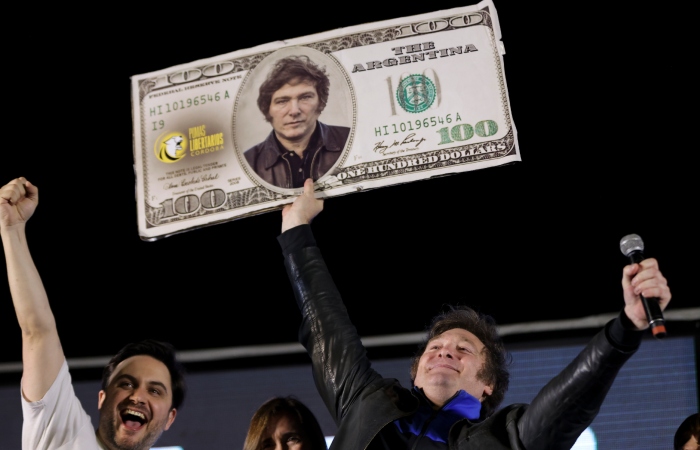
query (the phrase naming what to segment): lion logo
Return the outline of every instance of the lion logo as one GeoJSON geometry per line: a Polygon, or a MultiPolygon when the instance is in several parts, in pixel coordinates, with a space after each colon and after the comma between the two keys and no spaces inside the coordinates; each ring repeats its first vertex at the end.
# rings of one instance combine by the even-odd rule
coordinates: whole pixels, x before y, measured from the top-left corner
{"type": "Polygon", "coordinates": [[[173,163],[183,158],[186,154],[185,149],[187,142],[183,135],[180,133],[174,132],[176,133],[169,133],[161,139],[157,139],[154,150],[155,155],[160,161],[168,163],[173,163]]]}

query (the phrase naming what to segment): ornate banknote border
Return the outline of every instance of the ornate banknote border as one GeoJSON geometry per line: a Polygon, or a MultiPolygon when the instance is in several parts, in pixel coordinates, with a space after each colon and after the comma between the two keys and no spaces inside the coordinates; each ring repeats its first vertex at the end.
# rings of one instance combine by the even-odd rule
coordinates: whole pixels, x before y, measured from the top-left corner
{"type": "MultiPolygon", "coordinates": [[[[477,25],[489,27],[490,32],[491,49],[498,75],[503,113],[510,128],[503,138],[485,143],[457,146],[350,166],[337,170],[334,177],[324,183],[319,184],[320,189],[328,191],[342,186],[355,185],[368,180],[401,176],[412,173],[442,169],[447,167],[468,164],[506,157],[516,152],[515,137],[509,110],[508,98],[499,51],[489,10],[472,11],[469,15],[478,14],[482,17],[477,25]]],[[[251,188],[226,193],[226,200],[220,207],[213,209],[200,208],[185,217],[178,215],[165,217],[164,206],[154,207],[144,202],[147,229],[172,223],[284,199],[291,196],[273,191],[262,186],[256,186],[251,188]]],[[[329,55],[341,50],[411,37],[401,35],[399,28],[394,26],[337,37],[304,45],[329,55]]],[[[226,61],[234,66],[226,73],[234,73],[246,70],[251,71],[265,58],[274,52],[264,52],[257,54],[226,61]]],[[[145,117],[143,99],[157,87],[157,82],[154,78],[139,80],[139,97],[141,118],[145,117]]],[[[148,198],[149,185],[148,176],[147,152],[142,152],[143,182],[144,198],[148,198]]],[[[146,121],[141,119],[141,149],[146,148],[146,121]]],[[[452,17],[431,19],[449,23],[452,17]]],[[[449,25],[438,31],[460,28],[449,25]]],[[[266,210],[262,209],[254,212],[255,215],[266,210]]],[[[199,69],[203,70],[207,65],[203,64],[199,69]]]]}

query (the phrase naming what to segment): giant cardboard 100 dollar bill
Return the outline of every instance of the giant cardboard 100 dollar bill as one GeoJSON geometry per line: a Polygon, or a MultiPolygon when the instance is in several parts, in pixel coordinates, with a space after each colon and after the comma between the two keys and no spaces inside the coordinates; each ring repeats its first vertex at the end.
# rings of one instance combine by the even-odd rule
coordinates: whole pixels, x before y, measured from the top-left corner
{"type": "Polygon", "coordinates": [[[511,115],[502,57],[501,31],[493,3],[489,0],[471,6],[356,26],[260,46],[132,77],[132,94],[139,233],[143,240],[152,240],[180,232],[277,209],[300,193],[304,178],[313,177],[318,196],[324,198],[520,161],[516,131],[511,115]]]}

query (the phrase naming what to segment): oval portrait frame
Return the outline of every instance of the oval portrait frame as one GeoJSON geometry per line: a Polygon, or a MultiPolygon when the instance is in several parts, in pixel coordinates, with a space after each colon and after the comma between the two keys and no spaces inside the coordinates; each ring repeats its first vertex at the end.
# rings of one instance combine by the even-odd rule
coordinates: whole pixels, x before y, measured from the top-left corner
{"type": "Polygon", "coordinates": [[[258,107],[257,102],[260,87],[276,62],[284,57],[303,55],[321,67],[325,69],[330,83],[327,103],[318,120],[326,125],[350,127],[350,132],[340,156],[333,166],[314,183],[318,186],[323,184],[334,176],[337,167],[341,166],[347,158],[348,151],[353,140],[356,112],[355,96],[347,73],[337,60],[330,55],[306,46],[291,46],[282,48],[273,52],[260,61],[257,66],[248,72],[242,82],[235,100],[232,121],[232,135],[237,157],[246,174],[255,184],[285,195],[298,195],[300,188],[285,188],[274,185],[262,179],[253,169],[244,156],[245,151],[266,139],[272,131],[272,127],[258,107]]]}

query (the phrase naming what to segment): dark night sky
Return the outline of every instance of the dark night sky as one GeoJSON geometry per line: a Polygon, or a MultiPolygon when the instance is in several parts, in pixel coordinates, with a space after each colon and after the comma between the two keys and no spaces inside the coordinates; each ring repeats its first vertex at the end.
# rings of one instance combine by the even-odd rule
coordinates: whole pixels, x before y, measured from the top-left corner
{"type": "MultiPolygon", "coordinates": [[[[637,232],[647,244],[647,255],[657,257],[673,291],[672,309],[696,308],[700,303],[691,288],[690,246],[695,243],[698,189],[692,157],[688,67],[682,48],[681,19],[654,11],[578,2],[495,1],[505,46],[504,65],[522,162],[329,199],[312,227],[361,335],[368,336],[420,331],[445,302],[464,302],[493,315],[502,324],[575,318],[618,311],[622,305],[620,277],[626,261],[618,249],[621,236],[637,232]],[[394,313],[397,309],[407,311],[399,321],[394,313]]],[[[276,241],[282,216],[276,211],[191,231],[153,242],[140,241],[137,228],[129,77],[257,45],[353,25],[457,7],[463,2],[410,2],[394,10],[384,6],[338,8],[338,12],[310,16],[302,8],[268,14],[269,6],[233,7],[200,16],[181,10],[170,34],[160,11],[124,12],[78,24],[70,19],[48,25],[43,51],[9,53],[23,88],[9,93],[17,108],[14,132],[28,140],[7,142],[0,172],[0,184],[22,175],[41,188],[41,202],[27,228],[31,249],[49,295],[67,357],[110,355],[127,342],[148,337],[168,340],[181,350],[296,342],[299,318],[276,241]],[[174,275],[164,268],[175,262],[181,269],[174,275]],[[51,63],[41,63],[43,55],[52,55],[51,63]],[[26,98],[31,85],[37,99],[26,98]]],[[[5,277],[0,282],[1,363],[21,360],[21,339],[5,277]]]]}

